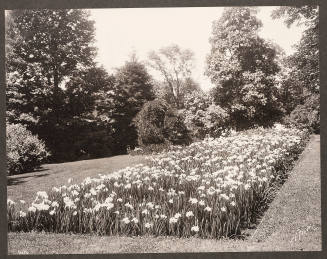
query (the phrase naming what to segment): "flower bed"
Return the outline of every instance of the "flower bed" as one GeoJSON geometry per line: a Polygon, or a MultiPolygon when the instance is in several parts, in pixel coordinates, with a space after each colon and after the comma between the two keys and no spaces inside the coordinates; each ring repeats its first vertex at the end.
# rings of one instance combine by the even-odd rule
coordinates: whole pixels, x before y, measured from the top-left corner
{"type": "Polygon", "coordinates": [[[86,178],[81,184],[72,184],[69,178],[69,186],[54,187],[50,193],[38,192],[35,200],[26,211],[22,211],[19,202],[8,200],[8,231],[44,231],[66,233],[94,233],[102,235],[146,235],[171,235],[185,237],[193,235],[205,238],[216,238],[240,234],[241,228],[253,221],[269,195],[270,189],[287,171],[303,148],[308,135],[305,131],[294,129],[286,129],[280,126],[270,129],[258,129],[237,133],[215,139],[206,139],[186,147],[175,147],[172,151],[149,157],[148,164],[125,168],[109,175],[101,175],[96,179],[86,178]]]}

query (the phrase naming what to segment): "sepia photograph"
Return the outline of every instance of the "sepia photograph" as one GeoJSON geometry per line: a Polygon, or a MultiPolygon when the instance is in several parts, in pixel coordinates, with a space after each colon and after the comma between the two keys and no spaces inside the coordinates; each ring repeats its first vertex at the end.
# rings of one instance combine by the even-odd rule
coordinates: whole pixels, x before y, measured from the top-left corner
{"type": "Polygon", "coordinates": [[[5,11],[6,153],[8,255],[63,254],[102,254],[297,251],[322,251],[321,203],[319,39],[319,5],[303,5],[299,6],[243,6],[67,9],[13,9],[5,11]]]}

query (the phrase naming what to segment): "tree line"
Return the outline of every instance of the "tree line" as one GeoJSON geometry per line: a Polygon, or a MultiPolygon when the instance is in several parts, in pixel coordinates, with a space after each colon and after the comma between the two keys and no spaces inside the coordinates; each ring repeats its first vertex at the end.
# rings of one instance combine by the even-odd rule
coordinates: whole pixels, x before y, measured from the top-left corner
{"type": "Polygon", "coordinates": [[[296,23],[302,23],[307,27],[293,55],[287,57],[277,45],[258,36],[262,23],[256,16],[257,9],[247,7],[225,8],[222,16],[212,24],[211,50],[208,56],[206,73],[215,86],[208,94],[203,92],[199,84],[192,79],[193,52],[175,45],[171,45],[150,53],[147,62],[142,62],[134,55],[111,75],[94,61],[98,50],[95,47],[95,27],[88,11],[79,9],[63,10],[13,10],[8,13],[6,19],[6,92],[7,112],[6,116],[8,124],[21,124],[42,140],[51,153],[51,161],[60,162],[122,154],[152,138],[140,138],[140,131],[147,133],[150,128],[159,133],[157,126],[152,126],[140,121],[140,113],[145,119],[151,113],[164,111],[165,128],[162,132],[163,136],[180,143],[180,138],[175,138],[174,134],[188,135],[202,137],[223,128],[231,127],[240,130],[255,126],[268,126],[277,121],[314,126],[316,131],[319,126],[319,67],[318,8],[314,6],[304,7],[279,7],[271,15],[276,19],[285,19],[285,23],[289,26],[296,23]],[[148,67],[157,70],[162,77],[161,81],[153,80],[148,71],[148,67]],[[147,125],[140,129],[137,125],[147,125]],[[178,130],[172,135],[173,129],[178,130]],[[310,117],[313,110],[315,115],[310,117]]]}

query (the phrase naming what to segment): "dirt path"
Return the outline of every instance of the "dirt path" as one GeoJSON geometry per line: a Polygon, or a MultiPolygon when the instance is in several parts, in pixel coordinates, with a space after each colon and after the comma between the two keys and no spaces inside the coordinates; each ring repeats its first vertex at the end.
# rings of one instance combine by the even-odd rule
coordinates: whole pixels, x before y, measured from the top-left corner
{"type": "Polygon", "coordinates": [[[90,253],[136,253],[203,252],[242,251],[278,251],[321,250],[321,201],[320,168],[320,135],[313,135],[305,150],[301,155],[295,167],[270,206],[254,234],[245,240],[233,240],[229,239],[209,240],[193,238],[187,239],[182,239],[171,237],[136,237],[138,238],[108,236],[102,237],[86,235],[76,235],[33,233],[9,233],[8,238],[9,254],[35,254],[74,253],[79,254],[90,253]]]}

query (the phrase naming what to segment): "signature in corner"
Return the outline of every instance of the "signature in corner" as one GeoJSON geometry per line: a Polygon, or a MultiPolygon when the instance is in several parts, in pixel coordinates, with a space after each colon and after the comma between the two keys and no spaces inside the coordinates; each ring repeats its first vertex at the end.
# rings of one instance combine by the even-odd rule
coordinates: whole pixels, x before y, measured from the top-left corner
{"type": "Polygon", "coordinates": [[[308,232],[317,230],[317,227],[309,225],[308,227],[307,225],[307,227],[303,229],[299,229],[296,233],[292,238],[291,241],[292,243],[296,242],[300,242],[303,238],[308,232]]]}

